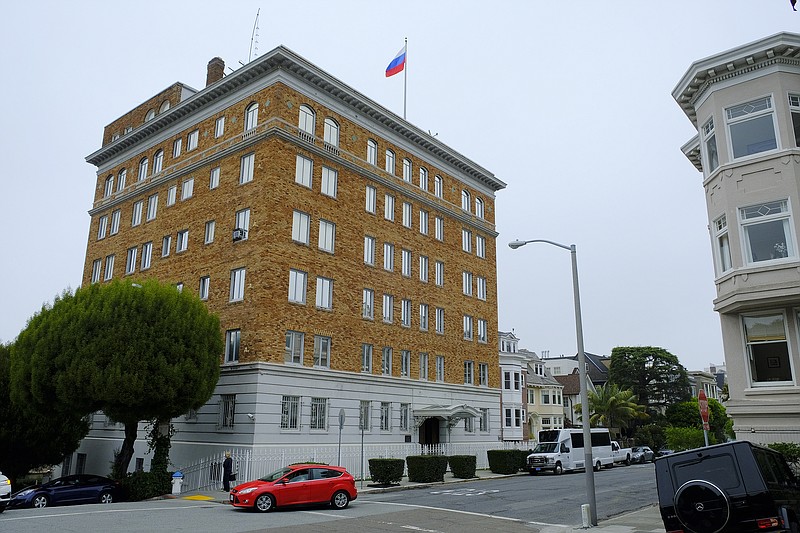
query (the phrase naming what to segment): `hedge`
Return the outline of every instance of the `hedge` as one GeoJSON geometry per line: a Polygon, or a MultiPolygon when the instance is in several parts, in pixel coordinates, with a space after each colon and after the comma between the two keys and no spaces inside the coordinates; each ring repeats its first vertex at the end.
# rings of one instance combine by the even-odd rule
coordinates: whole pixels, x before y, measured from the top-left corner
{"type": "Polygon", "coordinates": [[[374,483],[383,484],[399,483],[403,476],[405,463],[404,459],[377,458],[369,459],[369,470],[371,479],[374,483]]]}
{"type": "Polygon", "coordinates": [[[410,456],[406,457],[406,463],[408,467],[408,473],[409,481],[416,482],[443,482],[445,473],[447,469],[448,460],[446,456],[434,455],[425,455],[421,456],[410,456]]]}
{"type": "Polygon", "coordinates": [[[171,473],[162,471],[152,472],[137,471],[128,474],[120,481],[127,499],[131,501],[140,501],[160,496],[171,493],[171,473]]]}
{"type": "Polygon", "coordinates": [[[520,469],[525,469],[527,457],[531,450],[525,450],[509,449],[507,450],[487,450],[487,455],[490,469],[493,473],[504,474],[516,474],[520,469]]]}
{"type": "Polygon", "coordinates": [[[476,477],[476,468],[477,458],[473,455],[456,455],[447,457],[453,476],[460,479],[468,479],[476,477]]]}

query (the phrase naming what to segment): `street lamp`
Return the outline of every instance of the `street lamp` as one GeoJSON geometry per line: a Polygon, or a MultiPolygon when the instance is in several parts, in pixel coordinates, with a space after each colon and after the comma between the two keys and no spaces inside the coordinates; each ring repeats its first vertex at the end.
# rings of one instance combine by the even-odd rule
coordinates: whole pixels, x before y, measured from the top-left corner
{"type": "Polygon", "coordinates": [[[579,290],[576,251],[576,246],[573,244],[569,246],[548,240],[540,239],[522,241],[516,240],[509,243],[510,248],[517,249],[529,243],[546,243],[570,251],[571,255],[575,317],[580,385],[580,393],[583,417],[582,429],[583,433],[585,461],[584,462],[586,478],[586,494],[590,509],[591,526],[597,526],[597,515],[593,468],[591,432],[589,422],[589,408],[587,384],[587,370],[585,360],[579,290]]]}

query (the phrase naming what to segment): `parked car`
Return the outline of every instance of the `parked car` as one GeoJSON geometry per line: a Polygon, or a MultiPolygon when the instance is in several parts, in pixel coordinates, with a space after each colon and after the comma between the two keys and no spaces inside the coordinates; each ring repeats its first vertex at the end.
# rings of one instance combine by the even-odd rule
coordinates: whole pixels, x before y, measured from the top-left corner
{"type": "Polygon", "coordinates": [[[636,446],[631,449],[631,458],[632,462],[637,463],[644,463],[654,461],[655,457],[655,454],[650,447],[646,446],[636,446]]]}
{"type": "Polygon", "coordinates": [[[305,504],[329,503],[334,509],[345,509],[351,501],[358,497],[354,479],[343,467],[314,464],[296,464],[278,470],[262,478],[238,485],[230,491],[229,502],[235,507],[250,508],[263,512],[271,511],[277,507],[305,504]]]}
{"type": "Polygon", "coordinates": [[[785,531],[800,532],[800,484],[782,455],[774,450],[744,441],[737,441],[676,453],[655,460],[655,470],[660,510],[666,530],[706,533],[734,533],[785,531]]]}
{"type": "Polygon", "coordinates": [[[11,486],[9,478],[5,476],[0,471],[0,514],[5,510],[9,503],[11,498],[11,486]]]}
{"type": "Polygon", "coordinates": [[[665,448],[660,448],[656,454],[656,457],[663,457],[675,453],[673,450],[665,448]]]}
{"type": "Polygon", "coordinates": [[[57,478],[44,484],[26,488],[12,495],[9,507],[27,507],[42,508],[52,505],[84,503],[111,503],[121,498],[122,490],[118,482],[102,476],[87,474],[78,474],[57,478]]]}

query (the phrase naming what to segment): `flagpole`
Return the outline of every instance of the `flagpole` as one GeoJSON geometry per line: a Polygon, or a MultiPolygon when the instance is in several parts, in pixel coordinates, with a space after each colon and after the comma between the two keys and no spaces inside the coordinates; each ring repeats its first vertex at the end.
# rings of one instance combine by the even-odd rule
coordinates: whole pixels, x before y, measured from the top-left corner
{"type": "Polygon", "coordinates": [[[407,37],[406,36],[405,41],[405,52],[406,56],[404,72],[404,112],[403,117],[406,121],[406,112],[407,90],[407,84],[408,62],[407,37]]]}

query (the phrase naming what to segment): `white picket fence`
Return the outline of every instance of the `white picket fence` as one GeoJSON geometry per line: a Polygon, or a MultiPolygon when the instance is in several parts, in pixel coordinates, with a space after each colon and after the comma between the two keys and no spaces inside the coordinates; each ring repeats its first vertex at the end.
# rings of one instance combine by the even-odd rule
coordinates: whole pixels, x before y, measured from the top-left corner
{"type": "MultiPolygon", "coordinates": [[[[372,458],[404,458],[411,455],[475,455],[477,469],[488,469],[487,451],[499,449],[529,449],[527,442],[495,442],[453,443],[424,446],[416,443],[408,443],[389,445],[366,445],[362,448],[360,444],[350,445],[319,445],[271,446],[231,449],[234,470],[237,474],[237,483],[260,478],[289,464],[305,462],[320,463],[343,466],[357,479],[369,479],[369,471],[368,460],[372,458]]],[[[222,464],[225,456],[222,452],[178,468],[184,475],[182,492],[222,488],[222,464]]]]}

